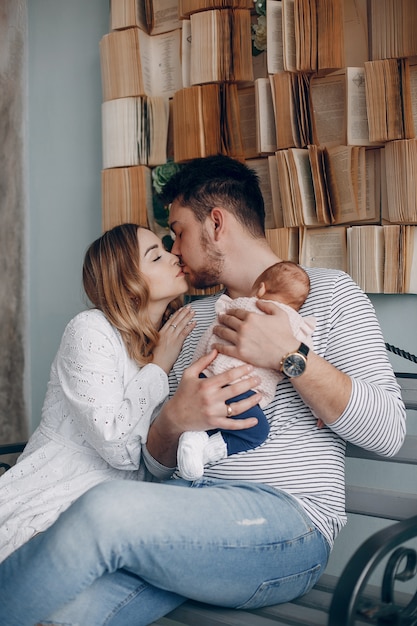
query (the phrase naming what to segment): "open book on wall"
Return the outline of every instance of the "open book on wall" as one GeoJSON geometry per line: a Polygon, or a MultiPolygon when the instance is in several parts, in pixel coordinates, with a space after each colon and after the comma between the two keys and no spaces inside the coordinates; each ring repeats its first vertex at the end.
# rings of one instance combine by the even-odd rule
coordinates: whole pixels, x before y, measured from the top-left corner
{"type": "Polygon", "coordinates": [[[378,145],[378,143],[370,141],[365,82],[365,71],[363,67],[347,67],[323,76],[313,75],[310,81],[310,100],[312,124],[313,143],[317,145],[331,146],[340,144],[361,146],[378,145]]]}
{"type": "Polygon", "coordinates": [[[358,285],[367,293],[390,293],[395,294],[408,293],[417,294],[417,225],[362,225],[360,226],[335,226],[319,228],[286,228],[270,229],[266,231],[266,239],[279,258],[293,260],[305,267],[323,267],[347,272],[358,285]]]}
{"type": "Polygon", "coordinates": [[[142,165],[155,166],[166,162],[169,120],[169,98],[151,97],[131,97],[107,101],[102,104],[102,141],[103,169],[136,165],[142,165]]]}
{"type": "Polygon", "coordinates": [[[245,159],[255,158],[259,156],[258,143],[258,117],[256,107],[255,87],[252,83],[251,85],[239,87],[237,92],[238,98],[239,112],[243,150],[245,159]]]}
{"type": "Polygon", "coordinates": [[[277,172],[277,177],[283,215],[283,223],[285,227],[291,227],[308,225],[309,226],[318,226],[319,222],[317,217],[311,167],[309,159],[308,150],[299,148],[291,148],[287,150],[280,150],[276,152],[277,172]]]}
{"type": "Polygon", "coordinates": [[[222,154],[228,155],[241,161],[245,160],[244,149],[238,91],[238,87],[236,83],[225,83],[220,85],[221,107],[220,121],[221,149],[222,154]]]}
{"type": "Polygon", "coordinates": [[[269,74],[276,74],[285,70],[284,63],[283,40],[282,7],[282,0],[266,0],[267,28],[267,68],[269,74]]]}
{"type": "Polygon", "coordinates": [[[152,215],[152,193],[151,170],[148,166],[139,165],[131,167],[121,167],[103,170],[101,174],[102,200],[102,224],[103,232],[123,223],[136,223],[141,226],[152,227],[148,217],[152,215]]]}
{"type": "Polygon", "coordinates": [[[194,86],[177,91],[173,98],[173,128],[174,150],[174,160],[179,163],[195,158],[218,154],[221,150],[220,121],[220,114],[221,106],[219,85],[211,84],[209,85],[194,86]]]}
{"type": "Polygon", "coordinates": [[[111,30],[123,29],[135,26],[153,35],[181,28],[181,24],[178,12],[178,0],[110,0],[110,24],[111,30]]]}
{"type": "Polygon", "coordinates": [[[417,55],[417,41],[416,34],[417,12],[417,3],[413,0],[369,0],[370,40],[370,47],[371,51],[370,58],[372,60],[388,58],[394,58],[409,57],[417,55]]]}
{"type": "Polygon", "coordinates": [[[365,73],[367,113],[369,125],[370,140],[383,142],[400,139],[409,139],[417,136],[417,57],[411,59],[384,59],[366,62],[364,67],[365,73]]]}
{"type": "Polygon", "coordinates": [[[277,149],[276,137],[277,137],[271,85],[269,78],[259,78],[254,81],[255,99],[255,113],[257,125],[256,128],[257,148],[258,154],[269,154],[274,153],[277,149]]]}
{"type": "Polygon", "coordinates": [[[381,157],[379,149],[367,149],[363,147],[341,145],[328,148],[322,148],[312,145],[305,149],[293,148],[276,152],[277,172],[277,181],[280,194],[284,226],[290,227],[299,226],[322,226],[334,224],[344,224],[364,222],[371,223],[379,222],[381,215],[381,157]]]}
{"type": "Polygon", "coordinates": [[[341,145],[325,149],[326,176],[333,219],[333,223],[344,224],[364,222],[371,223],[379,222],[381,218],[381,157],[379,149],[369,149],[358,146],[345,146],[341,145]]]}
{"type": "Polygon", "coordinates": [[[331,226],[333,227],[315,228],[304,228],[300,229],[300,264],[306,267],[322,267],[332,269],[338,269],[346,272],[348,268],[347,255],[347,237],[346,235],[347,227],[343,226],[331,226]]]}
{"type": "Polygon", "coordinates": [[[173,99],[173,119],[174,161],[183,162],[198,157],[202,157],[221,153],[243,161],[245,157],[245,151],[241,129],[240,112],[240,105],[237,85],[233,83],[218,84],[214,83],[189,87],[176,92],[173,99]]]}
{"type": "Polygon", "coordinates": [[[384,236],[383,227],[379,225],[373,226],[364,225],[362,226],[349,227],[347,231],[348,251],[348,272],[355,282],[367,293],[383,293],[384,289],[384,257],[385,253],[384,244],[384,236]]]}
{"type": "Polygon", "coordinates": [[[103,101],[132,96],[157,96],[172,97],[175,92],[182,87],[181,56],[181,28],[157,35],[150,35],[139,28],[129,28],[124,30],[118,30],[104,35],[100,42],[100,59],[102,82],[103,101]]]}
{"type": "Polygon", "coordinates": [[[272,209],[274,217],[275,229],[280,229],[284,227],[284,222],[282,201],[280,187],[279,188],[278,169],[278,165],[276,155],[268,155],[269,176],[271,191],[272,209]]]}
{"type": "Polygon", "coordinates": [[[253,0],[178,0],[179,14],[181,18],[186,18],[194,13],[211,9],[253,9],[253,0]]]}
{"type": "Polygon", "coordinates": [[[295,72],[311,72],[341,68],[345,65],[344,28],[344,21],[343,0],[282,0],[283,62],[285,70],[295,72]]]}
{"type": "Polygon", "coordinates": [[[251,30],[251,15],[248,9],[223,9],[221,10],[209,10],[191,14],[190,18],[191,30],[191,45],[190,78],[191,85],[228,81],[240,82],[253,81],[252,47],[251,30]]]}
{"type": "Polygon", "coordinates": [[[276,139],[275,118],[273,108],[270,82],[268,78],[260,78],[255,80],[253,84],[246,86],[239,87],[237,92],[239,104],[240,125],[244,149],[244,154],[245,158],[252,158],[274,154],[277,148],[276,143],[276,139]]]}
{"type": "Polygon", "coordinates": [[[277,149],[284,149],[292,147],[302,148],[313,142],[310,101],[309,86],[309,76],[304,73],[297,73],[285,71],[277,74],[270,75],[272,100],[275,119],[277,149]]]}
{"type": "Polygon", "coordinates": [[[367,226],[352,226],[347,229],[348,243],[349,273],[364,291],[371,293],[417,293],[417,227],[412,225],[371,225],[367,226]]]}
{"type": "Polygon", "coordinates": [[[284,260],[289,260],[296,263],[299,262],[299,228],[293,228],[279,227],[281,228],[269,229],[266,230],[266,238],[271,248],[277,256],[284,260]]]}
{"type": "Polygon", "coordinates": [[[417,138],[387,142],[384,149],[384,167],[383,171],[384,189],[384,195],[382,216],[383,222],[417,224],[417,138]]]}
{"type": "Polygon", "coordinates": [[[367,0],[345,0],[338,2],[322,3],[318,6],[317,0],[266,0],[267,31],[267,65],[269,74],[275,74],[285,70],[296,71],[314,72],[351,66],[362,66],[365,61],[369,60],[368,33],[367,0]]]}
{"type": "Polygon", "coordinates": [[[411,225],[383,225],[384,235],[384,293],[410,293],[417,294],[417,226],[411,225]]]}

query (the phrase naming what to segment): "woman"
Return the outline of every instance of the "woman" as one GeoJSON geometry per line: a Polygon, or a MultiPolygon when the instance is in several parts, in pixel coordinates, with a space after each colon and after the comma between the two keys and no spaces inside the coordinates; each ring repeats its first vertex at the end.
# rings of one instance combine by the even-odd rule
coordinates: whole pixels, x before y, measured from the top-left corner
{"type": "Polygon", "coordinates": [[[139,480],[145,479],[145,471],[141,463],[141,447],[145,442],[153,413],[168,396],[168,374],[181,349],[184,340],[194,327],[192,310],[188,307],[181,308],[180,296],[187,291],[187,282],[176,257],[165,250],[159,238],[149,230],[133,224],[122,224],[105,233],[90,246],[86,253],[83,268],[83,284],[85,292],[93,307],[78,314],[67,325],[52,367],[40,423],[15,466],[0,478],[0,561],[36,534],[46,529],[80,495],[98,483],[116,478],[139,480]]]}

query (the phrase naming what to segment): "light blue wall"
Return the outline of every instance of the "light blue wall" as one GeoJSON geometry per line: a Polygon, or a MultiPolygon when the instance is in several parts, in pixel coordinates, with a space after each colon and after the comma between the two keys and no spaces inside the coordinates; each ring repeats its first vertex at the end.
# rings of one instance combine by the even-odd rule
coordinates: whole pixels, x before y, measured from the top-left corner
{"type": "Polygon", "coordinates": [[[101,161],[101,86],[99,52],[99,42],[103,34],[109,31],[109,0],[28,0],[29,55],[28,63],[29,103],[28,111],[29,143],[28,167],[29,171],[29,273],[30,295],[29,328],[31,364],[29,375],[31,395],[29,402],[31,430],[39,423],[50,366],[65,326],[72,316],[84,307],[81,286],[81,265],[86,247],[101,232],[101,198],[100,183],[101,161]]]}
{"type": "MultiPolygon", "coordinates": [[[[101,87],[99,53],[99,40],[109,29],[109,0],[28,0],[29,20],[29,144],[30,281],[30,342],[31,368],[29,374],[31,385],[31,429],[38,425],[50,367],[64,328],[69,319],[84,306],[81,285],[81,265],[86,246],[101,233],[101,201],[100,182],[101,160],[101,87]]],[[[417,296],[379,296],[372,296],[387,341],[417,354],[417,296]]],[[[393,356],[394,367],[401,370],[417,367],[393,356]]]]}

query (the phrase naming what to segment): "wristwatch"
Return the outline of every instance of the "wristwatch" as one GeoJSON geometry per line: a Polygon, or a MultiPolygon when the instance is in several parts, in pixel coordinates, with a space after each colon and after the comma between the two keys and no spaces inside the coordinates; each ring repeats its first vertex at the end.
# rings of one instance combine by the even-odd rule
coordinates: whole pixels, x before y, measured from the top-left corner
{"type": "Polygon", "coordinates": [[[289,378],[293,378],[301,376],[304,372],[306,368],[307,364],[307,356],[309,352],[309,347],[303,343],[301,343],[297,351],[288,354],[283,357],[280,364],[280,372],[289,378]]]}

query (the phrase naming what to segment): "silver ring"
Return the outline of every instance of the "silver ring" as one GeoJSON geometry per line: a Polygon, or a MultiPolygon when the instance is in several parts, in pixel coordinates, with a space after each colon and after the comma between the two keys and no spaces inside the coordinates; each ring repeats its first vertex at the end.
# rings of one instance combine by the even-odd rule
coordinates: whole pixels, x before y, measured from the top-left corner
{"type": "Polygon", "coordinates": [[[172,326],[175,330],[177,327],[177,325],[173,324],[170,324],[170,326],[172,326]]]}
{"type": "Polygon", "coordinates": [[[227,406],[227,416],[229,419],[232,415],[232,411],[233,413],[232,408],[230,404],[228,405],[227,406]]]}

